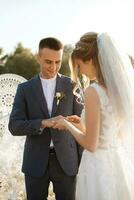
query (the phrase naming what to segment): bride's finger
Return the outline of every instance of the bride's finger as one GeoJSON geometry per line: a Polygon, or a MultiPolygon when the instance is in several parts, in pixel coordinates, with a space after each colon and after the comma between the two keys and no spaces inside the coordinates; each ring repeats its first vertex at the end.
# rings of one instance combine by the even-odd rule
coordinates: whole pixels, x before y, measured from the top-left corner
{"type": "Polygon", "coordinates": [[[67,119],[69,122],[80,123],[80,117],[73,115],[75,116],[68,116],[67,119]]]}

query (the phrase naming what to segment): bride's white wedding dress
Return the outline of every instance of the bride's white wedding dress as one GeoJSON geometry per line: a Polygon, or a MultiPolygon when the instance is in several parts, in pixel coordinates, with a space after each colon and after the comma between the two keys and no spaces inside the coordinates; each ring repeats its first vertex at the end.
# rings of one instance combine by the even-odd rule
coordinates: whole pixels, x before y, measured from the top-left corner
{"type": "MultiPolygon", "coordinates": [[[[109,99],[105,90],[105,89],[100,86],[96,83],[94,83],[91,85],[97,92],[100,100],[101,110],[101,127],[100,131],[99,144],[97,149],[94,153],[86,150],[84,150],[77,178],[76,193],[76,200],[134,200],[134,170],[133,166],[127,156],[127,154],[119,141],[118,136],[118,125],[114,118],[112,108],[110,104],[109,99]]],[[[83,118],[84,114],[84,109],[81,117],[83,118]]]]}

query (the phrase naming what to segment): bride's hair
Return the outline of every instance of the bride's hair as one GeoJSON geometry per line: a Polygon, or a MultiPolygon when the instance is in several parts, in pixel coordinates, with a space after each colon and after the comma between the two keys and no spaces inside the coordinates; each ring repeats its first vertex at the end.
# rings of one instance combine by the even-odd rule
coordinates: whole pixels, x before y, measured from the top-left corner
{"type": "Polygon", "coordinates": [[[89,33],[85,33],[76,44],[74,48],[70,58],[70,63],[71,77],[78,85],[79,83],[79,69],[76,63],[76,59],[81,59],[83,62],[88,61],[89,61],[91,58],[96,69],[97,75],[97,81],[105,87],[105,84],[100,67],[99,61],[98,59],[98,55],[97,38],[98,34],[94,32],[87,32],[89,33]]]}
{"type": "MultiPolygon", "coordinates": [[[[97,79],[100,84],[107,88],[108,93],[109,101],[111,105],[112,111],[117,127],[117,132],[115,132],[116,136],[122,136],[121,138],[124,146],[128,149],[128,153],[133,159],[134,145],[134,70],[132,65],[128,56],[125,52],[122,47],[120,47],[116,41],[107,33],[103,33],[99,34],[91,32],[84,34],[76,44],[74,49],[71,55],[71,62],[72,66],[71,67],[72,77],[75,81],[79,81],[79,75],[78,77],[79,68],[77,65],[77,59],[81,59],[83,62],[92,59],[97,72],[97,79]]],[[[134,161],[133,164],[134,167],[134,161]]]]}

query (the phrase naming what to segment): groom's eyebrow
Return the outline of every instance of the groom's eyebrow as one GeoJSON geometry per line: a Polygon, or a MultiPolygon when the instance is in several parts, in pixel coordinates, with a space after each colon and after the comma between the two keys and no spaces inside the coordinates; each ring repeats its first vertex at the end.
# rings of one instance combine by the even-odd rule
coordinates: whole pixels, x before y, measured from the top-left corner
{"type": "Polygon", "coordinates": [[[52,62],[52,60],[46,59],[43,60],[46,62],[52,62]]]}
{"type": "Polygon", "coordinates": [[[53,60],[45,59],[43,60],[47,61],[51,61],[53,60]]]}
{"type": "Polygon", "coordinates": [[[53,62],[60,63],[61,61],[62,60],[52,61],[54,60],[45,59],[46,62],[53,62]]]}

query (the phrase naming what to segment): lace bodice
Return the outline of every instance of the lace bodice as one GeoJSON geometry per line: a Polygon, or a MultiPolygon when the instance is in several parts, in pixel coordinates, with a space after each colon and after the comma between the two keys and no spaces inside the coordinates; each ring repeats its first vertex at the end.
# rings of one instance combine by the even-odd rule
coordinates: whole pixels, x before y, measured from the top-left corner
{"type": "MultiPolygon", "coordinates": [[[[111,105],[107,94],[105,89],[96,83],[94,83],[89,86],[92,87],[96,90],[96,91],[98,95],[100,100],[101,114],[101,125],[100,130],[99,143],[98,148],[103,148],[103,149],[111,147],[113,148],[117,146],[118,126],[118,125],[114,117],[113,110],[111,105]]],[[[85,116],[85,109],[83,109],[82,114],[82,118],[84,122],[85,120],[84,121],[85,116]]]]}

